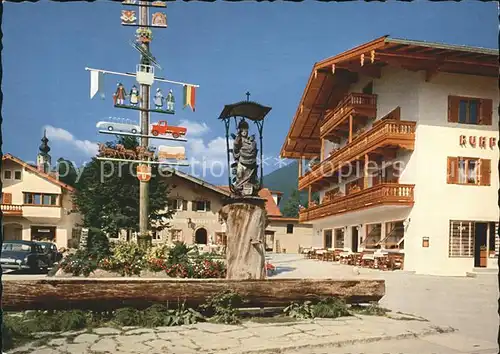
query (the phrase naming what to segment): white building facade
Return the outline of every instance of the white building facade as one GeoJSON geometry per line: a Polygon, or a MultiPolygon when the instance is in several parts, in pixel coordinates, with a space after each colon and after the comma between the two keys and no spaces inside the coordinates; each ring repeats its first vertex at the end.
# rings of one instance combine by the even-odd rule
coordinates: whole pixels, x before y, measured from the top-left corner
{"type": "Polygon", "coordinates": [[[498,140],[498,51],[479,48],[469,48],[394,39],[383,37],[316,64],[281,153],[283,157],[318,160],[303,176],[300,163],[299,188],[319,193],[319,200],[312,201],[309,208],[301,211],[300,221],[313,224],[313,247],[347,249],[353,252],[395,252],[404,254],[404,269],[421,274],[460,276],[477,268],[496,268],[498,259],[498,199],[499,179],[497,166],[499,157],[498,140]]]}

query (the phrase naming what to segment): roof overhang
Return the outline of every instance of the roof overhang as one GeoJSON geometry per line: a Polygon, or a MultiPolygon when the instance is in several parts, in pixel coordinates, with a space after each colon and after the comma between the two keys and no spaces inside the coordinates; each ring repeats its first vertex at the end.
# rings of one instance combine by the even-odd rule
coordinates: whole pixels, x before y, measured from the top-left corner
{"type": "Polygon", "coordinates": [[[318,156],[321,150],[321,144],[319,134],[320,122],[327,109],[333,109],[344,95],[348,92],[349,86],[356,81],[360,75],[381,78],[381,69],[385,66],[398,67],[413,71],[424,71],[426,80],[430,81],[436,73],[441,72],[465,74],[497,78],[499,74],[499,66],[498,61],[499,51],[495,49],[451,45],[391,38],[383,36],[330,58],[320,61],[314,65],[280,154],[284,158],[312,158],[318,156]]]}

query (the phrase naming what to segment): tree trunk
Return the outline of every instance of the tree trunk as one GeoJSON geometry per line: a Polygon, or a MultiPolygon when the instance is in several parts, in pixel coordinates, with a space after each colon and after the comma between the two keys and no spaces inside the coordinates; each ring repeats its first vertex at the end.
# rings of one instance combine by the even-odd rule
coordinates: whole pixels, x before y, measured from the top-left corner
{"type": "Polygon", "coordinates": [[[232,202],[221,209],[220,214],[226,224],[227,244],[226,254],[227,266],[227,279],[265,279],[266,274],[265,267],[265,231],[267,216],[265,209],[265,200],[258,198],[244,198],[232,202]]]}
{"type": "Polygon", "coordinates": [[[186,301],[186,306],[194,308],[206,302],[207,298],[225,290],[232,290],[240,295],[246,302],[243,307],[262,307],[287,306],[294,301],[318,300],[325,297],[339,297],[350,303],[366,303],[380,300],[385,294],[385,280],[280,279],[254,280],[192,279],[158,279],[124,278],[114,279],[78,278],[67,278],[27,280],[3,279],[2,310],[7,311],[78,309],[85,310],[112,310],[125,307],[131,307],[142,309],[155,304],[168,304],[172,307],[176,307],[178,302],[186,301]]]}

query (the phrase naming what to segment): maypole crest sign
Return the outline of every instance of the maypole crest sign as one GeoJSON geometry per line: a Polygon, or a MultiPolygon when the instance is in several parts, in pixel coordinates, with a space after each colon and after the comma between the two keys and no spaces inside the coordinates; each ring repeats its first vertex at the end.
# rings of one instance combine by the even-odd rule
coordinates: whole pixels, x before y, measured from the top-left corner
{"type": "Polygon", "coordinates": [[[151,168],[150,166],[145,164],[142,164],[137,166],[137,179],[138,177],[139,181],[148,182],[151,178],[152,173],[151,172],[151,168]]]}
{"type": "Polygon", "coordinates": [[[460,135],[459,142],[460,146],[465,146],[469,145],[472,147],[486,148],[487,142],[488,139],[488,144],[490,148],[494,148],[496,145],[496,138],[494,137],[488,137],[490,138],[483,136],[476,137],[478,136],[472,136],[460,135]]]}

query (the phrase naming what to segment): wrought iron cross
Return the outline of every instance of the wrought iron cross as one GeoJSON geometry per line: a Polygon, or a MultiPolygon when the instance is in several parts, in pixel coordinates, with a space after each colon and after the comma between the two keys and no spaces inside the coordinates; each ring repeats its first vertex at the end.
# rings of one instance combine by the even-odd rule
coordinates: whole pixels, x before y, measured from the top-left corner
{"type": "Polygon", "coordinates": [[[249,100],[249,98],[251,94],[249,94],[251,93],[247,91],[246,93],[247,99],[248,102],[249,100]]]}

